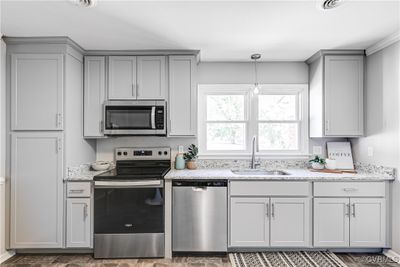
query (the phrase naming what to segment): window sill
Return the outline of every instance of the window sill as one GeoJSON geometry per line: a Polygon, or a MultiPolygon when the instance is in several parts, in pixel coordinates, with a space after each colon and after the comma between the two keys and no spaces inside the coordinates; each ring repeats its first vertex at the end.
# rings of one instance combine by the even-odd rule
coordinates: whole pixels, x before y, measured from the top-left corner
{"type": "MultiPolygon", "coordinates": [[[[295,153],[289,154],[262,154],[256,153],[255,157],[258,159],[280,160],[305,160],[309,159],[311,155],[309,154],[293,154],[295,153]]],[[[198,158],[201,160],[234,160],[240,160],[244,159],[249,160],[251,159],[251,154],[200,154],[198,158]]]]}

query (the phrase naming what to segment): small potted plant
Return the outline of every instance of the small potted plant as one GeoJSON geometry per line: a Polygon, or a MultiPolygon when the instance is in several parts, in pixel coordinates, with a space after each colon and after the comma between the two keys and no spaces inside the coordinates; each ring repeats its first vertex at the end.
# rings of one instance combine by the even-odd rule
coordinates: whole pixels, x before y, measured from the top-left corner
{"type": "Polygon", "coordinates": [[[188,169],[196,169],[197,167],[196,160],[198,157],[198,148],[196,145],[192,144],[188,147],[188,152],[184,154],[184,158],[186,162],[186,165],[188,169]]]}
{"type": "Polygon", "coordinates": [[[320,170],[325,168],[324,167],[324,166],[326,162],[324,158],[320,157],[317,155],[312,159],[308,161],[311,163],[311,167],[314,169],[320,170]]]}

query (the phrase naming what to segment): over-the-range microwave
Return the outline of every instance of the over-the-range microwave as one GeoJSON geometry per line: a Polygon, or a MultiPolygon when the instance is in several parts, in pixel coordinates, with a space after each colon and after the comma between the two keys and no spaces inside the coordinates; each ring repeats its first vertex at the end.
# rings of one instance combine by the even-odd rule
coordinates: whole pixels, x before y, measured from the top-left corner
{"type": "Polygon", "coordinates": [[[141,135],[166,136],[166,101],[161,101],[139,100],[137,101],[106,101],[104,105],[104,135],[141,135]]]}

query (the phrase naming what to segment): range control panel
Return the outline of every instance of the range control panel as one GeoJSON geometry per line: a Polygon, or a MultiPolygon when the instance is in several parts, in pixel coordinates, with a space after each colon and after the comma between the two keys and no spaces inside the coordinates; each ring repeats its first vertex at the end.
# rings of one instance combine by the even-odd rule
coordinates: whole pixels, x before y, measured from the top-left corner
{"type": "Polygon", "coordinates": [[[171,158],[171,148],[169,147],[154,147],[150,148],[116,148],[115,151],[115,158],[117,161],[120,160],[170,160],[171,158]]]}

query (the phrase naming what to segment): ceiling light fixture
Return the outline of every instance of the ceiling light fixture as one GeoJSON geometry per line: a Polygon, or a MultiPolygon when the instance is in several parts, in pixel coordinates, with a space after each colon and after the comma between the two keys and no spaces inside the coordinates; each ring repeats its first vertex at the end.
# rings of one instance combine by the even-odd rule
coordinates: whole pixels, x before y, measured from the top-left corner
{"type": "Polygon", "coordinates": [[[252,60],[254,60],[255,79],[254,87],[253,92],[254,94],[258,94],[259,92],[260,87],[258,82],[257,69],[257,59],[258,61],[261,57],[261,54],[252,54],[251,57],[252,60]]]}
{"type": "Polygon", "coordinates": [[[75,3],[77,5],[84,7],[93,7],[97,4],[97,0],[69,0],[75,3]]]}
{"type": "Polygon", "coordinates": [[[330,10],[335,8],[341,5],[343,1],[341,0],[317,0],[317,4],[320,9],[325,10],[330,10]]]}

